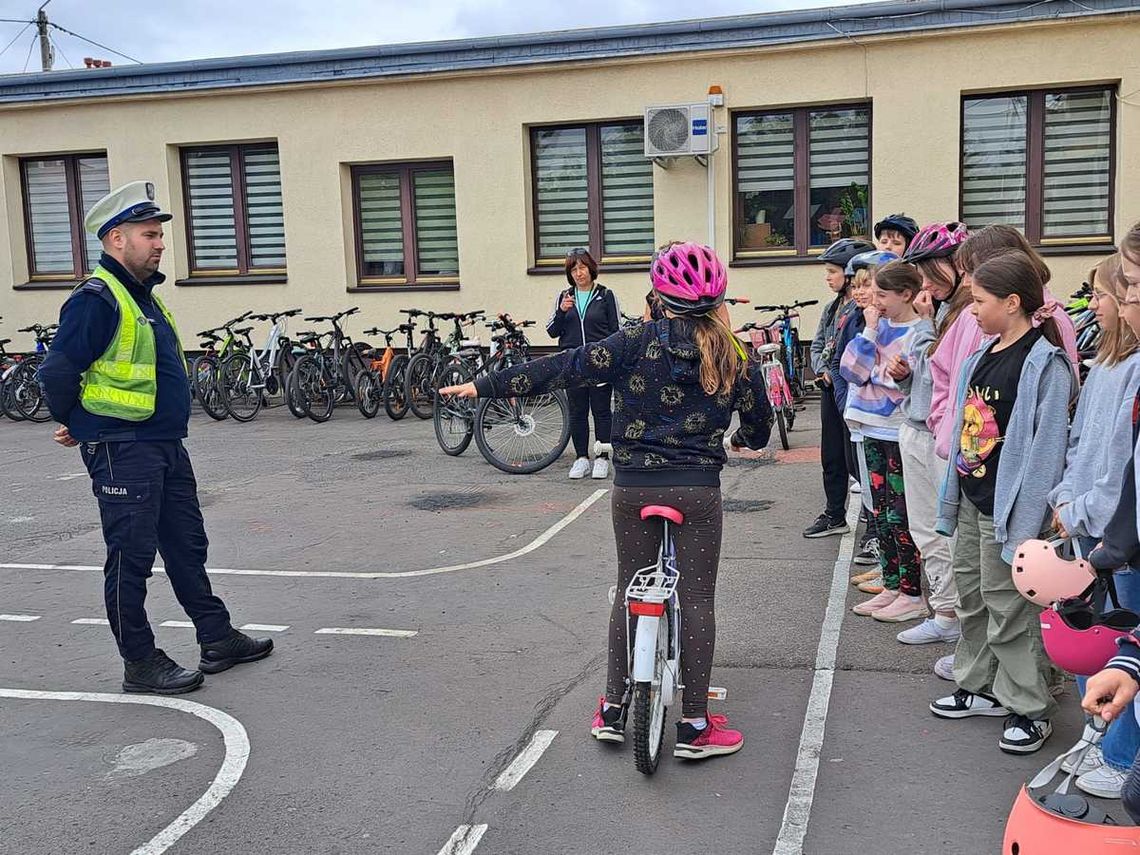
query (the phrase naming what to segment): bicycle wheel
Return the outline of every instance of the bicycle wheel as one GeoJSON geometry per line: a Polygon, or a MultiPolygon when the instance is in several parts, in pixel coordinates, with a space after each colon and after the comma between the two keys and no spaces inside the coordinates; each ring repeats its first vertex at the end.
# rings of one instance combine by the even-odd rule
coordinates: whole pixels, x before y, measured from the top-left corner
{"type": "Polygon", "coordinates": [[[633,685],[630,718],[634,757],[636,768],[645,775],[652,775],[656,770],[660,759],[667,713],[667,699],[661,690],[669,647],[669,612],[658,619],[658,624],[652,682],[637,681],[633,685]]]}
{"type": "Polygon", "coordinates": [[[367,366],[367,361],[362,354],[369,347],[361,341],[345,349],[342,359],[342,376],[348,391],[355,397],[357,393],[355,382],[367,366]]]}
{"type": "Polygon", "coordinates": [[[258,375],[251,365],[249,355],[244,353],[235,353],[225,358],[221,365],[219,387],[221,400],[227,412],[236,420],[243,423],[252,421],[257,415],[263,404],[262,389],[257,387],[258,375]]]}
{"type": "Polygon", "coordinates": [[[357,391],[356,399],[359,411],[365,418],[370,419],[376,416],[379,411],[383,397],[383,384],[378,373],[369,369],[363,369],[357,377],[354,385],[357,391]]]}
{"type": "Polygon", "coordinates": [[[296,387],[295,394],[305,415],[317,422],[325,422],[331,417],[335,402],[334,385],[323,365],[312,354],[306,354],[297,361],[292,374],[292,383],[296,387]]]}
{"type": "Polygon", "coordinates": [[[787,427],[785,417],[785,409],[782,407],[777,409],[775,413],[780,439],[781,445],[784,450],[788,450],[790,447],[787,434],[787,427]]]}
{"type": "Polygon", "coordinates": [[[14,421],[23,421],[24,417],[17,406],[13,392],[14,386],[11,380],[19,364],[5,366],[5,372],[3,377],[0,381],[0,412],[14,421]]]}
{"type": "Polygon", "coordinates": [[[197,395],[199,403],[206,414],[218,421],[226,419],[228,415],[221,392],[220,375],[220,367],[217,358],[213,356],[203,356],[197,361],[192,381],[197,387],[197,395]]]}
{"type": "Polygon", "coordinates": [[[11,407],[23,419],[39,423],[50,421],[51,415],[43,396],[43,391],[36,374],[41,360],[34,357],[23,361],[9,377],[11,407]]]}
{"type": "Polygon", "coordinates": [[[405,383],[406,397],[408,406],[417,417],[425,420],[431,418],[433,413],[434,389],[432,385],[433,359],[429,354],[421,353],[411,358],[406,371],[405,383]]]}
{"type": "Polygon", "coordinates": [[[469,447],[474,431],[474,403],[468,399],[445,399],[438,393],[438,388],[470,382],[475,374],[463,360],[454,360],[446,365],[440,373],[433,401],[433,419],[436,438],[442,450],[450,456],[459,456],[469,447]]]}
{"type": "Polygon", "coordinates": [[[408,357],[405,353],[394,358],[389,368],[388,374],[385,379],[383,393],[385,409],[389,417],[393,420],[400,420],[405,416],[408,410],[408,403],[406,385],[406,374],[408,363],[408,357]]]}
{"type": "Polygon", "coordinates": [[[286,404],[290,413],[297,419],[304,419],[306,416],[300,396],[296,386],[293,381],[293,371],[291,370],[284,380],[284,392],[286,404]]]}
{"type": "Polygon", "coordinates": [[[560,391],[522,398],[500,399],[485,399],[480,402],[476,411],[474,435],[477,445],[486,460],[500,470],[512,474],[532,474],[548,466],[561,456],[570,438],[570,429],[568,405],[564,392],[560,391]]]}

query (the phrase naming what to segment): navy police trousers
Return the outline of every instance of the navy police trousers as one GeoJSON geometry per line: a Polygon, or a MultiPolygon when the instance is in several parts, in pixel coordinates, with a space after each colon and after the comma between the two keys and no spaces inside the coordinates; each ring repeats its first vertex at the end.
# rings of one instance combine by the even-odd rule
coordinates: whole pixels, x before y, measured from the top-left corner
{"type": "Polygon", "coordinates": [[[230,617],[222,601],[213,594],[205,569],[208,543],[189,454],[180,440],[82,443],[79,448],[98,500],[107,555],[104,567],[106,614],[124,660],[144,659],[155,649],[154,637],[145,613],[146,581],[151,575],[156,551],[162,555],[166,574],[177,599],[196,627],[199,644],[220,640],[230,631],[230,617]]]}

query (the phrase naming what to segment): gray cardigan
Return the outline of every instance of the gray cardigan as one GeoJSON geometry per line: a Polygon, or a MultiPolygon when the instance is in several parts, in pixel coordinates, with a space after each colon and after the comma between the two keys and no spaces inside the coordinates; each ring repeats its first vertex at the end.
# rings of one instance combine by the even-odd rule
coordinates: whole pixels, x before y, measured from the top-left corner
{"type": "MultiPolygon", "coordinates": [[[[1026,359],[1018,385],[1018,393],[1005,434],[996,477],[994,504],[995,541],[1002,545],[1002,559],[1011,564],[1018,546],[1026,540],[1038,537],[1048,527],[1050,491],[1062,480],[1067,445],[1069,404],[1077,389],[1072,365],[1064,351],[1042,337],[1034,345],[1026,359]]],[[[965,400],[970,382],[978,362],[997,341],[986,342],[966,360],[960,374],[954,409],[955,426],[952,436],[946,476],[940,494],[936,531],[945,536],[952,536],[956,529],[961,498],[959,480],[955,460],[959,452],[965,400]]]]}
{"type": "Polygon", "coordinates": [[[911,371],[910,375],[897,383],[908,395],[902,403],[902,409],[908,424],[920,431],[931,433],[927,423],[931,408],[933,379],[930,371],[928,351],[936,338],[935,325],[929,319],[921,319],[916,326],[909,353],[907,355],[911,371]]]}
{"type": "Polygon", "coordinates": [[[1059,516],[1069,534],[1101,538],[1120,500],[1124,471],[1133,455],[1132,419],[1133,402],[1140,384],[1140,352],[1113,366],[1094,364],[1084,385],[1071,430],[1063,480],[1050,492],[1049,501],[1054,508],[1061,506],[1059,516]]]}

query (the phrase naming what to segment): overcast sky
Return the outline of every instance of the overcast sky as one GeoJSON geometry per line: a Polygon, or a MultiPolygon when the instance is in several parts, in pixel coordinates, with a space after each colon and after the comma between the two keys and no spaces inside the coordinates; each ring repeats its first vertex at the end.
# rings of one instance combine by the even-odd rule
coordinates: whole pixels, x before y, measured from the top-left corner
{"type": "MultiPolygon", "coordinates": [[[[698,3],[675,0],[400,0],[263,0],[191,0],[187,2],[148,3],[135,0],[52,0],[47,9],[49,20],[88,39],[145,62],[460,38],[490,35],[708,17],[841,4],[836,0],[704,0],[698,3]]],[[[22,32],[23,24],[0,23],[0,49],[16,39],[0,57],[0,74],[39,70],[41,60],[33,26],[22,32]]],[[[130,61],[53,28],[57,68],[66,69],[69,63],[82,67],[84,56],[106,58],[119,65],[130,61]]],[[[31,20],[41,0],[0,0],[0,18],[31,20]]]]}

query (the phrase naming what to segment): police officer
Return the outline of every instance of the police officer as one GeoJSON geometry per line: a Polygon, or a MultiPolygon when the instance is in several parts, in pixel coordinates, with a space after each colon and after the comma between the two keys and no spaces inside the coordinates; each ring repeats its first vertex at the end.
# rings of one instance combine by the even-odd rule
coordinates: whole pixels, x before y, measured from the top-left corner
{"type": "Polygon", "coordinates": [[[182,440],[186,437],[191,403],[184,355],[173,318],[153,289],[166,278],[157,271],[164,249],[162,224],[173,218],[156,204],[153,183],[138,180],[115,190],[97,202],[85,218],[85,229],[102,240],[103,254],[91,277],[79,285],[62,307],[58,331],[39,373],[51,414],[60,425],[53,438],[66,448],[78,445],[99,505],[107,552],[104,591],[107,616],[124,662],[124,692],[179,694],[199,688],[207,674],[266,657],[273,649],[272,639],[253,639],[233,628],[225,605],[212,591],[205,569],[207,541],[190,459],[182,440]],[[158,550],[175,596],[194,623],[201,648],[200,670],[184,670],[157,647],[144,608],[147,580],[158,550]]]}

